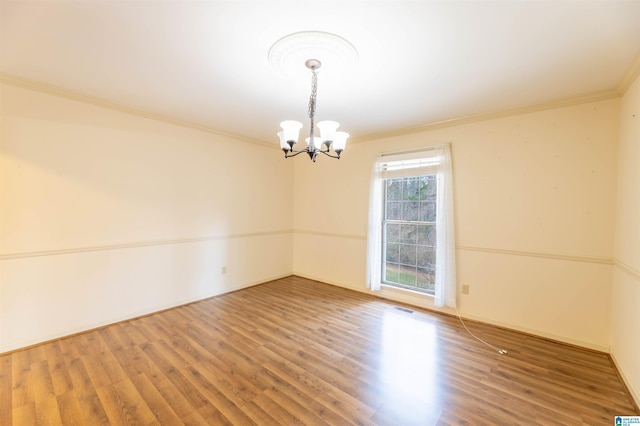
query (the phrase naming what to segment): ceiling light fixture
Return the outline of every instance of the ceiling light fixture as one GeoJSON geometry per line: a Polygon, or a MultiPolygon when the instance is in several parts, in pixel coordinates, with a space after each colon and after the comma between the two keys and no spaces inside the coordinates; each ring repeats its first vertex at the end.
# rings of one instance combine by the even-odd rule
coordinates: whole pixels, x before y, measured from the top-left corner
{"type": "Polygon", "coordinates": [[[350,137],[348,133],[336,131],[340,123],[333,121],[322,121],[316,124],[321,133],[319,137],[315,137],[315,117],[317,86],[317,71],[321,66],[321,62],[316,59],[308,59],[304,64],[312,71],[312,81],[311,94],[309,102],[308,113],[310,121],[310,137],[305,139],[308,145],[306,149],[294,150],[294,145],[298,142],[299,132],[303,125],[299,122],[294,120],[287,120],[280,123],[282,130],[276,134],[280,137],[280,145],[285,154],[285,158],[292,157],[304,152],[308,154],[311,160],[315,162],[318,154],[323,154],[329,157],[339,159],[341,154],[345,147],[347,138],[350,137]],[[330,152],[333,147],[333,154],[330,152]]]}

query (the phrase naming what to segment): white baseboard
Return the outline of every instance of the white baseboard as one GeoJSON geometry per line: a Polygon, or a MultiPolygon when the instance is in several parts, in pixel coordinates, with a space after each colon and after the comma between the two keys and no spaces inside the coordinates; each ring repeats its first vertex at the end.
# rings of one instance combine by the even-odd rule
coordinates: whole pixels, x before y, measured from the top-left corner
{"type": "MultiPolygon", "coordinates": [[[[391,289],[381,291],[373,292],[365,288],[348,287],[340,283],[334,282],[305,274],[301,274],[294,271],[294,275],[367,294],[373,295],[380,298],[395,302],[403,303],[420,308],[452,315],[456,315],[455,310],[445,307],[440,308],[433,305],[433,301],[423,296],[401,295],[402,290],[395,291],[391,289]]],[[[541,331],[511,324],[492,320],[483,317],[471,316],[460,312],[461,317],[466,320],[475,321],[515,331],[520,332],[558,342],[606,353],[610,352],[609,346],[601,345],[541,331]]]]}
{"type": "Polygon", "coordinates": [[[609,353],[612,360],[620,376],[630,393],[637,407],[640,407],[640,392],[634,387],[632,382],[628,376],[625,372],[623,365],[617,360],[613,348],[610,348],[609,353]]]}

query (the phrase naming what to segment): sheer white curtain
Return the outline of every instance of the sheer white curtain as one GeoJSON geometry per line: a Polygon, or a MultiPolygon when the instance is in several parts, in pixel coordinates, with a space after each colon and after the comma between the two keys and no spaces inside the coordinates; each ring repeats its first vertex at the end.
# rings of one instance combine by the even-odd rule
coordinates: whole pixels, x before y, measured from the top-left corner
{"type": "Polygon", "coordinates": [[[450,144],[440,146],[440,159],[437,169],[437,214],[436,237],[437,241],[436,252],[435,297],[434,302],[436,306],[443,306],[456,307],[456,274],[455,251],[454,215],[453,204],[453,188],[450,144]]]}
{"type": "Polygon", "coordinates": [[[367,250],[367,284],[370,290],[380,290],[382,279],[382,224],[384,204],[384,180],[390,178],[436,174],[437,178],[436,272],[435,277],[435,295],[434,302],[436,306],[455,306],[456,288],[455,241],[453,214],[453,194],[450,146],[448,144],[409,152],[383,154],[378,155],[372,169],[369,204],[369,216],[367,250]]]}
{"type": "Polygon", "coordinates": [[[378,155],[374,163],[372,173],[369,198],[369,215],[367,243],[367,252],[366,273],[367,285],[371,290],[376,291],[380,290],[382,278],[381,276],[382,268],[382,230],[383,204],[383,183],[384,177],[382,156],[378,155]]]}

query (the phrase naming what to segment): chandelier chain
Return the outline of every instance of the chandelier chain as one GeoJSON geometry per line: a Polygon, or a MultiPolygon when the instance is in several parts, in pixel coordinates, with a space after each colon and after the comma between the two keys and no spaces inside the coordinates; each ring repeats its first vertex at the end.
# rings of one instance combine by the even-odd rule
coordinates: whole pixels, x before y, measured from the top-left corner
{"type": "Polygon", "coordinates": [[[315,115],[316,104],[317,84],[317,72],[314,68],[312,71],[312,79],[311,96],[310,96],[308,112],[309,118],[313,120],[313,119],[315,115]]]}

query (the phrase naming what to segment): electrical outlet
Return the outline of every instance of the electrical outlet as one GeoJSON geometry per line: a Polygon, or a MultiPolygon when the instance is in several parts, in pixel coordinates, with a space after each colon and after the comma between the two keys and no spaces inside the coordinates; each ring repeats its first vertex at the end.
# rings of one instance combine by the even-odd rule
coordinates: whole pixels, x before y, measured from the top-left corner
{"type": "Polygon", "coordinates": [[[221,274],[224,275],[226,274],[227,270],[226,266],[222,266],[221,269],[221,274]]]}
{"type": "Polygon", "coordinates": [[[462,287],[462,294],[469,294],[469,285],[465,284],[462,287]]]}

